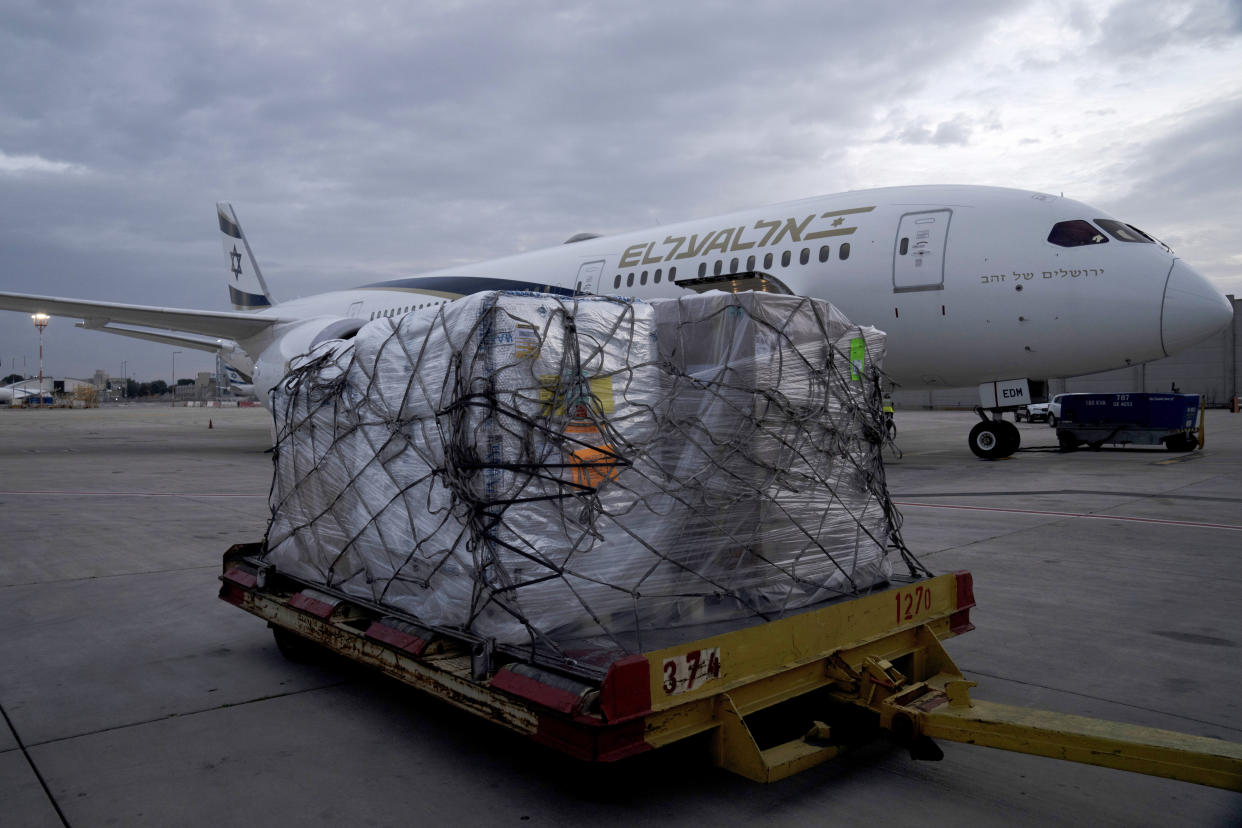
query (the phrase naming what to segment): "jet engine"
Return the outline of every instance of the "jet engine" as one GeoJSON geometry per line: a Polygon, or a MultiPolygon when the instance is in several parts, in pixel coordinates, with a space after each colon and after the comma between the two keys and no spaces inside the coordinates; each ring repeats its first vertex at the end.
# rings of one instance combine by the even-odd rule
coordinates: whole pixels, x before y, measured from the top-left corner
{"type": "Polygon", "coordinates": [[[362,319],[343,317],[318,317],[308,320],[304,320],[275,326],[267,333],[271,340],[261,351],[254,365],[253,376],[255,391],[261,400],[265,400],[268,393],[288,371],[291,360],[309,351],[324,341],[352,338],[365,323],[362,319]]]}

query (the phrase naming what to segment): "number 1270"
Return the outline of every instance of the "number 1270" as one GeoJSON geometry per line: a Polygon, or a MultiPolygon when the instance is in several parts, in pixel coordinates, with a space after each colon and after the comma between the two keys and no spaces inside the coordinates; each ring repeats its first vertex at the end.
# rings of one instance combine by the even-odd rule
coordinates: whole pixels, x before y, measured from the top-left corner
{"type": "Polygon", "coordinates": [[[932,606],[931,590],[920,585],[911,590],[894,592],[894,597],[896,604],[897,622],[910,621],[920,614],[930,610],[932,606]]]}

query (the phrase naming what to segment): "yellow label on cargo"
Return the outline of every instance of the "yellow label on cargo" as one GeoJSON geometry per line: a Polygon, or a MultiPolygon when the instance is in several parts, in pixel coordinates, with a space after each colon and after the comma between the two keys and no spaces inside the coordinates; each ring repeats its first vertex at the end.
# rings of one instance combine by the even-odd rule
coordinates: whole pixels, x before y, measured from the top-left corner
{"type": "Polygon", "coordinates": [[[539,353],[539,335],[533,326],[522,324],[517,324],[514,331],[515,358],[536,358],[539,353]]]}
{"type": "Polygon", "coordinates": [[[587,412],[592,410],[604,414],[611,414],[614,410],[613,385],[611,376],[572,379],[568,379],[554,375],[543,375],[539,377],[540,383],[540,399],[551,415],[564,415],[567,411],[571,417],[584,418],[588,416],[587,412]]]}

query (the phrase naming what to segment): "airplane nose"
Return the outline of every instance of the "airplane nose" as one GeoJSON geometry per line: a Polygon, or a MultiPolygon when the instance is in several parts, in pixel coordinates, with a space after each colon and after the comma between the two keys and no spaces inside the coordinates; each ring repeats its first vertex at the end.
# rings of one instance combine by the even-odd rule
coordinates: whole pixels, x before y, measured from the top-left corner
{"type": "Polygon", "coordinates": [[[1168,356],[1202,340],[1219,331],[1231,321],[1233,312],[1231,304],[1207,279],[1178,258],[1173,264],[1166,282],[1161,318],[1162,347],[1168,356]]]}

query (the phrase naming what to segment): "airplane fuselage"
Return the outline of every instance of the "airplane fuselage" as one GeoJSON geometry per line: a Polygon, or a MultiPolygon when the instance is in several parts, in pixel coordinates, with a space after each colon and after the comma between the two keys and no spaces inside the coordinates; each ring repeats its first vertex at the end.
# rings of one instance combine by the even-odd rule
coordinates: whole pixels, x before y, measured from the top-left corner
{"type": "Polygon", "coordinates": [[[815,198],[608,237],[592,238],[552,248],[284,303],[257,313],[299,318],[238,344],[257,359],[255,383],[264,390],[282,374],[288,360],[332,332],[380,317],[429,308],[462,295],[493,288],[613,294],[647,298],[678,296],[688,289],[766,289],[824,298],[839,307],[853,322],[878,326],[889,334],[885,371],[903,388],[961,386],[1014,377],[1052,377],[1094,372],[1157,359],[1217,328],[1229,306],[1210,284],[1161,244],[1085,204],[1057,196],[1011,189],[965,186],[928,186],[859,191],[815,198]],[[1049,240],[1053,228],[1100,221],[1126,229],[1104,232],[1094,224],[1092,239],[1049,240]]]}

